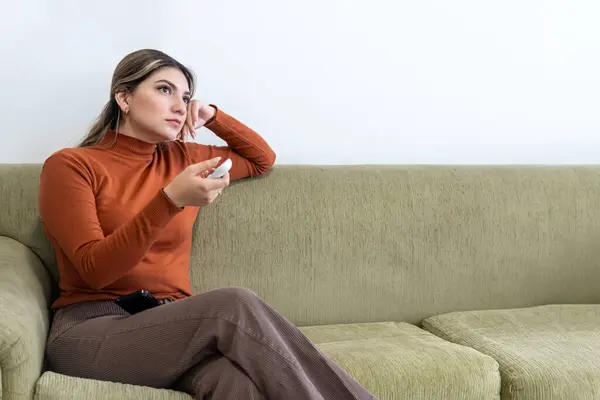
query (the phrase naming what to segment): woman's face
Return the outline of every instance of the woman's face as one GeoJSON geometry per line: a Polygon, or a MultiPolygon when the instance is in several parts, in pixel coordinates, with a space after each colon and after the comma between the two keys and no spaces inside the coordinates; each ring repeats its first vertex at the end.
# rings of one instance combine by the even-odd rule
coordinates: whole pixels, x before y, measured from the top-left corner
{"type": "Polygon", "coordinates": [[[137,86],[133,93],[124,95],[125,107],[128,111],[125,118],[124,131],[128,130],[140,139],[150,142],[162,142],[176,139],[186,121],[187,106],[190,100],[189,86],[184,74],[177,68],[168,67],[157,70],[137,86]]]}

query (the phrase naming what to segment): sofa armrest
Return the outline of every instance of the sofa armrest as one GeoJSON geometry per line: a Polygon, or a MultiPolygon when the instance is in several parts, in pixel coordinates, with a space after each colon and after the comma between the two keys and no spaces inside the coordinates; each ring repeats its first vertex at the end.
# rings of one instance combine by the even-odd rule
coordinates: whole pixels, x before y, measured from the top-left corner
{"type": "Polygon", "coordinates": [[[0,398],[8,400],[33,398],[36,383],[42,371],[45,346],[50,323],[49,319],[51,292],[51,279],[39,258],[27,247],[19,242],[0,235],[0,398]]]}

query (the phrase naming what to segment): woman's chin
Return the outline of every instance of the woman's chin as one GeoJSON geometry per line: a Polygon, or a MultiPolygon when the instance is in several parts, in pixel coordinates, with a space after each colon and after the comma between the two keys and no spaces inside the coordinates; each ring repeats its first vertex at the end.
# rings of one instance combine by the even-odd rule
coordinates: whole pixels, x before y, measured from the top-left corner
{"type": "Polygon", "coordinates": [[[176,140],[179,134],[179,132],[174,129],[165,129],[167,130],[160,131],[156,131],[155,134],[159,141],[161,142],[172,141],[176,140]]]}
{"type": "Polygon", "coordinates": [[[169,128],[166,133],[166,134],[168,138],[167,140],[172,141],[177,139],[181,132],[181,128],[169,128]]]}

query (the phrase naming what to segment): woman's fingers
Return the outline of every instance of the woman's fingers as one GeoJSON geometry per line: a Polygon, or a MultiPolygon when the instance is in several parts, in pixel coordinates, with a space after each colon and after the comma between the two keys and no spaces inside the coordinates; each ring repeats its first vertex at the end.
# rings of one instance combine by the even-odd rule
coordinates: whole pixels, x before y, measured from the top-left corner
{"type": "Polygon", "coordinates": [[[202,178],[206,178],[217,168],[211,168],[208,170],[203,172],[201,175],[202,178]]]}
{"type": "Polygon", "coordinates": [[[191,114],[192,120],[192,128],[195,132],[195,128],[198,121],[199,110],[200,110],[201,105],[199,101],[193,101],[192,104],[192,110],[191,114]]]}

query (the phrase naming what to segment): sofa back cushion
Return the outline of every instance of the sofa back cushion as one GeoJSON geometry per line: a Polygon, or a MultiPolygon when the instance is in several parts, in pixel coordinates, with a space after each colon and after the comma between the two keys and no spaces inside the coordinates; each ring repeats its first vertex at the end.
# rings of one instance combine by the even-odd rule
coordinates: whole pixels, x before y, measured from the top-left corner
{"type": "MultiPolygon", "coordinates": [[[[444,312],[477,309],[522,307],[550,303],[595,303],[600,301],[600,241],[600,167],[565,167],[543,166],[516,167],[384,166],[277,166],[268,176],[236,182],[224,191],[215,204],[200,211],[195,227],[190,270],[194,290],[198,292],[231,285],[243,286],[254,291],[298,325],[391,320],[418,322],[423,318],[444,312]]],[[[37,209],[37,188],[40,165],[0,165],[0,234],[19,240],[36,252],[53,275],[57,277],[53,251],[43,233],[37,209]]]]}

